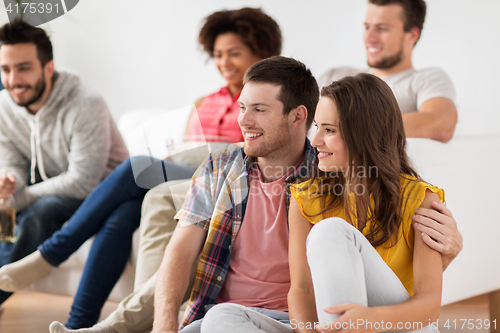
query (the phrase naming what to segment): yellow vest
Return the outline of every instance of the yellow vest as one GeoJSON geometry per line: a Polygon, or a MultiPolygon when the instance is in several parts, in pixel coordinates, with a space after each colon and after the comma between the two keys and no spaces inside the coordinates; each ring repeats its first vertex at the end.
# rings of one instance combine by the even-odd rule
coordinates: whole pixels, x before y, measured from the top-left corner
{"type": "MultiPolygon", "coordinates": [[[[413,261],[414,231],[412,225],[412,216],[423,201],[427,189],[438,194],[441,201],[444,202],[444,190],[420,181],[410,175],[405,175],[400,178],[402,195],[401,199],[402,211],[402,224],[398,232],[396,244],[390,248],[391,240],[375,248],[384,261],[393,271],[398,277],[410,295],[413,296],[413,261]]],[[[312,194],[318,189],[321,183],[321,177],[311,181],[307,181],[291,187],[291,192],[298,204],[304,216],[310,223],[314,224],[326,218],[333,217],[339,217],[346,220],[345,211],[343,207],[338,208],[312,217],[324,208],[319,195],[312,194]],[[311,184],[310,190],[301,190],[306,188],[311,184]]],[[[371,223],[369,221],[362,232],[365,235],[369,232],[371,223]]],[[[352,204],[354,207],[354,197],[351,191],[352,204]]],[[[353,221],[353,225],[357,228],[357,221],[353,221]]]]}

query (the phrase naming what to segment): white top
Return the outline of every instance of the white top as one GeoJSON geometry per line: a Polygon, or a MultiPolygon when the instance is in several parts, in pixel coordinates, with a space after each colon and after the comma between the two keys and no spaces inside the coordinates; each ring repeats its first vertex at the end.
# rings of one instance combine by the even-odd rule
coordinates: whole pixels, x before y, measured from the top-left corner
{"type": "MultiPolygon", "coordinates": [[[[420,70],[416,70],[412,68],[382,78],[392,89],[398,102],[402,113],[416,112],[425,101],[437,97],[444,97],[449,99],[454,102],[455,100],[455,90],[452,81],[444,71],[438,68],[428,68],[420,70]]],[[[334,81],[338,80],[346,76],[351,76],[360,73],[371,73],[372,69],[367,69],[361,70],[348,67],[332,68],[321,76],[318,81],[320,88],[334,81]]]]}

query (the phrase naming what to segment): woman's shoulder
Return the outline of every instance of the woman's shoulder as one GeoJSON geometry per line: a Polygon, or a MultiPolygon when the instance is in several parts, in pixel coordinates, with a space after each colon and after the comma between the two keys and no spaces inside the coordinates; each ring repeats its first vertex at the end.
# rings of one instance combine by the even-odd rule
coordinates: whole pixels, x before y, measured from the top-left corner
{"type": "Polygon", "coordinates": [[[320,214],[320,213],[324,207],[324,202],[322,193],[325,193],[325,186],[329,186],[326,181],[325,183],[326,177],[317,177],[319,178],[310,179],[297,184],[291,185],[290,190],[292,196],[297,203],[304,217],[313,224],[325,218],[324,214],[320,214]]]}
{"type": "Polygon", "coordinates": [[[429,191],[438,195],[440,200],[443,202],[445,201],[445,194],[444,190],[436,186],[430,184],[426,182],[409,175],[401,175],[401,198],[403,210],[407,210],[411,211],[419,207],[425,199],[427,191],[429,191]]]}
{"type": "Polygon", "coordinates": [[[290,190],[293,197],[297,199],[300,198],[307,198],[315,194],[319,195],[318,193],[320,188],[324,185],[326,177],[317,177],[311,179],[305,180],[297,184],[290,185],[290,190]]]}
{"type": "Polygon", "coordinates": [[[436,193],[444,200],[444,190],[436,186],[432,185],[413,176],[404,174],[400,177],[401,183],[401,188],[403,196],[406,196],[412,194],[416,194],[425,195],[426,190],[436,193]]]}

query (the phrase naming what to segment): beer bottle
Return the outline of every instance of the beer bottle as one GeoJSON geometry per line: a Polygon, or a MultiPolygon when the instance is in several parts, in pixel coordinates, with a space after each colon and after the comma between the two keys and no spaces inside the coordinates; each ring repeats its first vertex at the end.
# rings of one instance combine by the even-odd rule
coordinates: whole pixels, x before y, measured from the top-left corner
{"type": "Polygon", "coordinates": [[[16,236],[15,238],[16,220],[16,210],[12,206],[12,200],[10,196],[6,198],[0,198],[0,242],[11,242],[11,243],[15,242],[16,236]]]}

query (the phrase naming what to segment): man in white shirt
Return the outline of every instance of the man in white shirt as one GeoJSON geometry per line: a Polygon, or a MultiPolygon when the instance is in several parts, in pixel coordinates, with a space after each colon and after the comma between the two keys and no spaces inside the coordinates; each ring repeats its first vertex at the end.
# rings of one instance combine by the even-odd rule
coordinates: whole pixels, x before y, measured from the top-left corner
{"type": "MultiPolygon", "coordinates": [[[[328,84],[345,76],[368,72],[381,78],[392,88],[401,110],[407,137],[427,138],[443,142],[447,142],[452,138],[457,121],[457,111],[454,103],[455,93],[451,79],[439,68],[429,68],[416,71],[412,65],[412,52],[421,34],[426,12],[426,3],[422,0],[369,0],[369,6],[366,17],[364,38],[369,69],[362,70],[346,67],[330,69],[318,81],[320,87],[328,84]]],[[[433,203],[433,210],[419,210],[413,218],[415,229],[421,231],[424,242],[430,247],[443,254],[444,268],[448,266],[463,248],[462,239],[451,211],[442,204],[433,203]]]]}
{"type": "Polygon", "coordinates": [[[369,72],[383,79],[393,90],[402,112],[407,137],[428,138],[446,143],[452,138],[457,121],[457,111],[454,103],[455,95],[453,84],[449,78],[441,69],[431,68],[420,70],[415,70],[412,65],[412,52],[421,34],[426,12],[426,3],[422,0],[369,0],[369,6],[366,17],[364,39],[369,69],[361,70],[350,68],[335,68],[328,71],[318,80],[321,87],[348,75],[352,75],[362,72],[369,72]]]}

